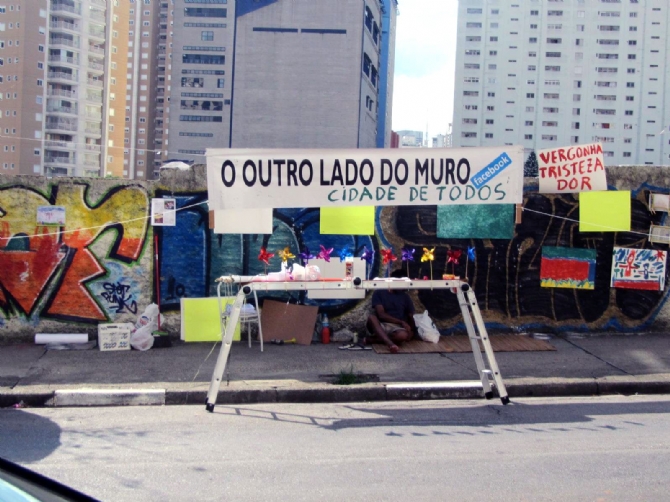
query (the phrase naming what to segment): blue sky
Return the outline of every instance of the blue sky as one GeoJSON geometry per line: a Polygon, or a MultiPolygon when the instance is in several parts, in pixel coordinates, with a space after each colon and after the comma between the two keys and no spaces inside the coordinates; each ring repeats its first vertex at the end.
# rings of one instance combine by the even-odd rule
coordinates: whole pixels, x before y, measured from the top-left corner
{"type": "Polygon", "coordinates": [[[392,123],[394,130],[418,130],[425,131],[427,124],[430,138],[439,133],[445,134],[453,113],[453,90],[458,0],[399,0],[399,8],[400,14],[397,19],[396,50],[392,123]]]}

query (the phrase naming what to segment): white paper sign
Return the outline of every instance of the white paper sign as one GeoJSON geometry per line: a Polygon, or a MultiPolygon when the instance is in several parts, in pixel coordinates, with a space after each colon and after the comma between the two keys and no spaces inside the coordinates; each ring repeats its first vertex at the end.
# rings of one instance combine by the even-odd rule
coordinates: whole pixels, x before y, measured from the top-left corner
{"type": "Polygon", "coordinates": [[[49,225],[64,226],[66,223],[66,212],[64,206],[38,206],[37,211],[37,225],[49,225]]]}
{"type": "Polygon", "coordinates": [[[214,234],[273,234],[273,208],[261,208],[259,209],[244,209],[218,210],[214,211],[214,234]]]}
{"type": "Polygon", "coordinates": [[[523,196],[523,146],[507,146],[506,147],[435,149],[362,149],[340,150],[275,150],[207,149],[207,182],[210,209],[271,208],[349,206],[375,206],[521,203],[523,196]]]}
{"type": "Polygon", "coordinates": [[[537,153],[539,177],[539,193],[573,193],[591,191],[607,191],[607,184],[602,145],[598,143],[540,150],[537,153]]]}
{"type": "Polygon", "coordinates": [[[160,198],[153,198],[151,206],[151,221],[153,226],[176,226],[176,199],[160,198]]]}
{"type": "Polygon", "coordinates": [[[130,350],[130,340],[133,327],[132,323],[119,323],[115,324],[98,324],[98,343],[100,351],[126,350],[130,350]]]}

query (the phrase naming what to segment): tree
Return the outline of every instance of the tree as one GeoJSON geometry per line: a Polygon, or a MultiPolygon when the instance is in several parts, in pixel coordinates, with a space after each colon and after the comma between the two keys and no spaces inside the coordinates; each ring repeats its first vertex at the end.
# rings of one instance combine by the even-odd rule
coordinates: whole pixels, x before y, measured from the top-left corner
{"type": "Polygon", "coordinates": [[[534,150],[532,151],[526,161],[524,165],[524,177],[537,177],[539,173],[538,172],[538,164],[536,155],[534,150]]]}

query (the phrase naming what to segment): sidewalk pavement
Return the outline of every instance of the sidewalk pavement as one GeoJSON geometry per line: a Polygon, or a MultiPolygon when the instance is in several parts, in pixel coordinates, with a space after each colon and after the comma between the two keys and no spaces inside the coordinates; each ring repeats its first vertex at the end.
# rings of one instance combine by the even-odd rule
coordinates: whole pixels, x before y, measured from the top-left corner
{"type": "MultiPolygon", "coordinates": [[[[266,344],[262,354],[258,344],[248,347],[246,342],[235,342],[216,403],[227,404],[274,402],[342,402],[409,399],[477,398],[482,394],[472,353],[380,355],[372,351],[338,351],[338,344],[302,346],[266,344]],[[344,386],[331,383],[342,370],[367,376],[368,383],[344,386]]],[[[98,350],[60,351],[28,344],[0,346],[0,408],[23,402],[27,406],[61,406],[162,404],[204,404],[220,346],[207,343],[187,344],[177,342],[171,348],[136,351],[102,352],[98,350]]],[[[496,358],[510,398],[526,396],[564,396],[577,395],[670,393],[670,334],[624,334],[594,335],[564,334],[550,337],[549,342],[558,350],[542,352],[497,352],[496,358]]]]}

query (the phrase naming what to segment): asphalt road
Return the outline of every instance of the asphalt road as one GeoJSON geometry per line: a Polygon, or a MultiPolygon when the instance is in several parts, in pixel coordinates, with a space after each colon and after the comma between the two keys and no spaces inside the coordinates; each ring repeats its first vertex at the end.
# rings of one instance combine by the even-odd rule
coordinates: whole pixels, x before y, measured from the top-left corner
{"type": "Polygon", "coordinates": [[[547,500],[568,501],[667,500],[670,458],[670,396],[612,397],[551,399],[520,399],[505,408],[497,401],[438,401],[344,404],[217,406],[214,414],[206,413],[204,406],[68,409],[0,410],[0,455],[59,480],[100,499],[109,501],[178,500],[261,500],[265,501],[360,500],[547,500]]]}

